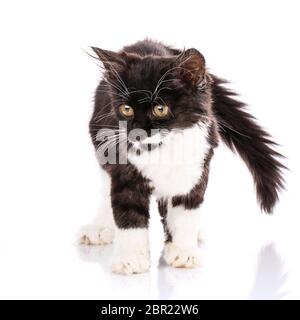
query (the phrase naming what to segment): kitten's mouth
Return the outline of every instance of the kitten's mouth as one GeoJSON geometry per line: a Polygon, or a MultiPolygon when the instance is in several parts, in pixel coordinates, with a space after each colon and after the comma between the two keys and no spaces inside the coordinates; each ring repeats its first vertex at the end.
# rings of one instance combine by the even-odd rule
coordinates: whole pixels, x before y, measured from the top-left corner
{"type": "Polygon", "coordinates": [[[139,155],[142,153],[147,151],[150,152],[162,146],[163,144],[163,142],[162,141],[155,143],[144,143],[136,141],[137,142],[130,142],[129,145],[129,149],[130,151],[139,155]]]}
{"type": "Polygon", "coordinates": [[[165,140],[169,133],[169,131],[164,130],[162,130],[157,133],[150,136],[140,135],[142,136],[136,136],[131,138],[129,134],[129,151],[134,153],[138,155],[145,152],[151,152],[159,148],[164,144],[165,140]]]}

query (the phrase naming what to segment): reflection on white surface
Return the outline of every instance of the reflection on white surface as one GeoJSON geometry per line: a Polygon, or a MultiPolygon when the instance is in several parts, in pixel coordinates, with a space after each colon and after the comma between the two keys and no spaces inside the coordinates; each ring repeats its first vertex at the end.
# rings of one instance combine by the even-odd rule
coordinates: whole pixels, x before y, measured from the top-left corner
{"type": "Polygon", "coordinates": [[[284,298],[288,293],[288,292],[284,290],[285,283],[288,277],[288,273],[289,272],[285,271],[284,264],[277,252],[274,244],[270,244],[262,248],[258,256],[255,278],[252,289],[249,296],[249,299],[269,299],[276,300],[284,298]]]}
{"type": "MultiPolygon", "coordinates": [[[[112,250],[112,245],[100,247],[94,246],[78,246],[78,254],[83,261],[90,263],[96,263],[99,267],[99,272],[104,272],[109,283],[113,296],[117,299],[135,298],[142,299],[204,299],[217,298],[266,299],[285,299],[289,293],[285,288],[286,281],[289,275],[285,269],[283,261],[276,250],[275,245],[272,243],[262,247],[258,252],[257,261],[248,269],[250,274],[254,271],[254,275],[251,282],[246,277],[244,280],[247,285],[244,290],[233,292],[231,287],[223,287],[225,281],[217,281],[221,273],[222,275],[222,267],[211,272],[207,270],[205,264],[199,268],[191,269],[178,269],[167,266],[162,257],[159,260],[158,266],[154,266],[150,273],[130,276],[124,276],[112,274],[109,267],[112,250]],[[157,287],[153,291],[153,285],[157,287]],[[155,291],[156,295],[152,292],[155,291]]],[[[223,280],[231,282],[234,288],[235,278],[227,280],[225,275],[223,280]]],[[[234,275],[234,272],[227,274],[227,278],[234,275]]]]}
{"type": "Polygon", "coordinates": [[[90,246],[78,245],[78,252],[81,259],[86,262],[96,263],[99,267],[99,274],[100,272],[104,273],[108,281],[109,288],[110,294],[110,298],[130,299],[130,298],[134,299],[138,298],[143,299],[149,298],[150,293],[151,277],[150,273],[142,274],[135,275],[131,277],[122,276],[122,275],[113,274],[110,269],[110,263],[112,251],[112,245],[100,246],[90,246]]]}
{"type": "Polygon", "coordinates": [[[0,298],[29,299],[298,299],[300,295],[300,261],[298,249],[299,237],[297,220],[287,214],[270,217],[251,212],[234,212],[224,215],[222,211],[204,211],[201,223],[202,231],[202,265],[195,269],[177,269],[167,266],[161,257],[163,244],[162,229],[157,212],[152,208],[153,213],[150,225],[151,269],[149,273],[130,276],[116,275],[111,272],[110,267],[113,245],[99,246],[79,246],[73,242],[79,224],[70,225],[70,219],[63,219],[57,224],[58,219],[45,219],[41,217],[38,221],[39,228],[26,229],[22,223],[15,226],[15,233],[11,234],[9,229],[3,227],[0,235],[5,236],[0,243],[0,298]]]}
{"type": "Polygon", "coordinates": [[[203,215],[201,223],[202,240],[200,246],[202,250],[202,263],[199,268],[191,269],[178,269],[167,266],[162,257],[163,236],[161,225],[153,203],[150,227],[150,239],[152,264],[150,273],[130,276],[115,275],[111,273],[110,267],[113,245],[100,247],[86,246],[77,246],[77,254],[79,258],[87,266],[96,266],[93,271],[96,282],[97,277],[102,278],[101,286],[91,295],[96,298],[135,299],[284,299],[299,297],[299,269],[295,268],[299,263],[299,256],[293,249],[296,234],[290,223],[287,224],[280,217],[257,215],[250,210],[244,214],[233,213],[228,217],[221,212],[203,215]],[[104,288],[105,292],[101,291],[100,287],[104,288]],[[294,268],[290,271],[292,264],[294,268]],[[285,230],[289,230],[288,234],[285,230]]]}
{"type": "Polygon", "coordinates": [[[150,224],[151,264],[151,269],[149,273],[130,276],[114,275],[110,270],[113,245],[96,247],[90,246],[76,246],[77,256],[88,269],[92,266],[97,267],[92,270],[95,281],[93,288],[92,297],[106,299],[114,298],[119,299],[286,299],[299,297],[300,281],[300,273],[296,267],[300,263],[299,254],[293,249],[298,238],[297,227],[286,216],[274,216],[258,215],[250,209],[242,214],[238,212],[225,216],[222,212],[202,214],[201,227],[202,240],[200,244],[202,251],[202,263],[199,268],[191,269],[178,269],[167,266],[162,257],[163,243],[163,233],[158,214],[153,202],[151,207],[152,213],[150,224]]]}

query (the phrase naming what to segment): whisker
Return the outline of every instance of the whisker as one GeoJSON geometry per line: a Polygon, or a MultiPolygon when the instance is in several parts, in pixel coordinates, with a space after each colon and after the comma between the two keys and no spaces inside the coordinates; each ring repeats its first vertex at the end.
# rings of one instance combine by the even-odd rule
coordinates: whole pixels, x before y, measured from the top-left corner
{"type": "Polygon", "coordinates": [[[155,95],[154,100],[156,99],[156,98],[162,90],[172,90],[174,89],[169,87],[163,86],[165,87],[161,87],[157,92],[155,95]]]}
{"type": "Polygon", "coordinates": [[[103,138],[115,137],[119,135],[121,135],[126,132],[125,130],[123,131],[120,130],[115,132],[111,132],[111,130],[103,131],[102,129],[100,133],[98,133],[97,137],[100,138],[102,137],[103,138]]]}
{"type": "Polygon", "coordinates": [[[98,127],[102,128],[100,127],[109,128],[114,128],[118,129],[120,127],[118,126],[111,125],[105,124],[98,124],[94,123],[90,125],[96,128],[96,127],[100,128],[98,127]]]}
{"type": "Polygon", "coordinates": [[[105,81],[111,85],[113,87],[120,93],[126,97],[128,97],[128,93],[125,91],[115,83],[112,81],[107,79],[107,77],[103,80],[105,81]]]}
{"type": "MultiPolygon", "coordinates": [[[[126,96],[122,95],[124,94],[118,93],[113,93],[116,95],[126,100],[127,99],[126,96]]],[[[98,92],[100,92],[111,93],[109,91],[100,89],[95,90],[98,92]]]]}
{"type": "Polygon", "coordinates": [[[142,89],[138,90],[133,90],[128,92],[133,93],[142,92],[149,93],[151,96],[152,94],[153,93],[149,90],[142,89]]]}
{"type": "Polygon", "coordinates": [[[139,99],[138,102],[142,103],[147,101],[148,99],[150,103],[152,101],[150,97],[146,97],[146,98],[139,99]]]}
{"type": "Polygon", "coordinates": [[[114,115],[116,113],[113,111],[110,112],[105,114],[100,114],[93,119],[100,121],[106,118],[114,115]]]}
{"type": "Polygon", "coordinates": [[[102,58],[105,62],[109,64],[111,70],[114,74],[116,77],[116,79],[121,86],[122,90],[121,91],[123,90],[124,92],[122,93],[125,93],[128,97],[129,93],[128,88],[126,86],[124,82],[117,71],[114,67],[112,63],[107,59],[103,56],[102,58]]]}
{"type": "Polygon", "coordinates": [[[111,63],[111,65],[112,71],[114,72],[117,77],[117,78],[119,81],[119,82],[127,94],[128,96],[129,94],[129,93],[128,89],[125,84],[123,80],[122,79],[119,74],[113,66],[111,63]]]}
{"type": "Polygon", "coordinates": [[[127,140],[127,137],[125,136],[119,136],[114,139],[106,142],[102,144],[100,143],[97,148],[97,151],[102,150],[108,151],[112,149],[114,147],[127,140]]]}
{"type": "Polygon", "coordinates": [[[217,121],[220,125],[221,123],[221,126],[225,127],[238,134],[242,136],[246,137],[250,139],[250,137],[249,136],[242,133],[236,130],[232,127],[224,122],[218,119],[217,120],[217,121]]]}

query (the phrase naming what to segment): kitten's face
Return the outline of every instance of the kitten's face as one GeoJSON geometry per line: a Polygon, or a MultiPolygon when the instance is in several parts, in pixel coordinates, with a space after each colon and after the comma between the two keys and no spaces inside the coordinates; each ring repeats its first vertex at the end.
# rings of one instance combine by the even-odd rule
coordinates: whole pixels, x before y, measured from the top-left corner
{"type": "Polygon", "coordinates": [[[208,87],[200,88],[206,82],[204,60],[201,54],[193,49],[186,51],[182,56],[157,57],[159,56],[147,56],[143,57],[136,55],[125,53],[118,54],[109,52],[110,56],[110,62],[105,65],[106,60],[103,61],[103,51],[97,53],[102,60],[106,68],[105,79],[110,87],[114,110],[116,118],[127,122],[127,127],[128,133],[134,129],[141,129],[145,131],[148,137],[152,136],[162,130],[164,130],[153,138],[158,145],[168,131],[175,129],[183,129],[191,127],[200,121],[207,121],[208,104],[210,103],[210,95],[208,87]]]}

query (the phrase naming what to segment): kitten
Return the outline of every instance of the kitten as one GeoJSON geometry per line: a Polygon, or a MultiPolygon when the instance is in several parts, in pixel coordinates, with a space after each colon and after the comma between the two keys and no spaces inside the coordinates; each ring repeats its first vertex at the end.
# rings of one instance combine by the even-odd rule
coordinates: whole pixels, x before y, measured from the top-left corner
{"type": "Polygon", "coordinates": [[[235,94],[223,86],[225,81],[207,72],[204,57],[196,49],[178,50],[154,41],[146,40],[125,47],[118,53],[92,47],[103,66],[105,76],[96,89],[94,110],[90,123],[90,133],[102,170],[102,178],[105,188],[102,193],[102,204],[101,211],[94,223],[83,228],[80,242],[87,244],[105,244],[114,241],[114,251],[112,269],[115,273],[126,274],[146,272],[149,268],[149,244],[148,239],[149,199],[152,194],[156,197],[166,236],[164,258],[169,265],[176,267],[193,267],[199,264],[198,231],[199,208],[203,201],[208,179],[210,161],[220,139],[231,149],[238,152],[247,165],[254,179],[258,200],[263,211],[271,213],[283,184],[283,179],[281,171],[284,167],[277,159],[282,156],[272,148],[276,145],[251,115],[246,112],[243,104],[235,99],[235,94]]]}

